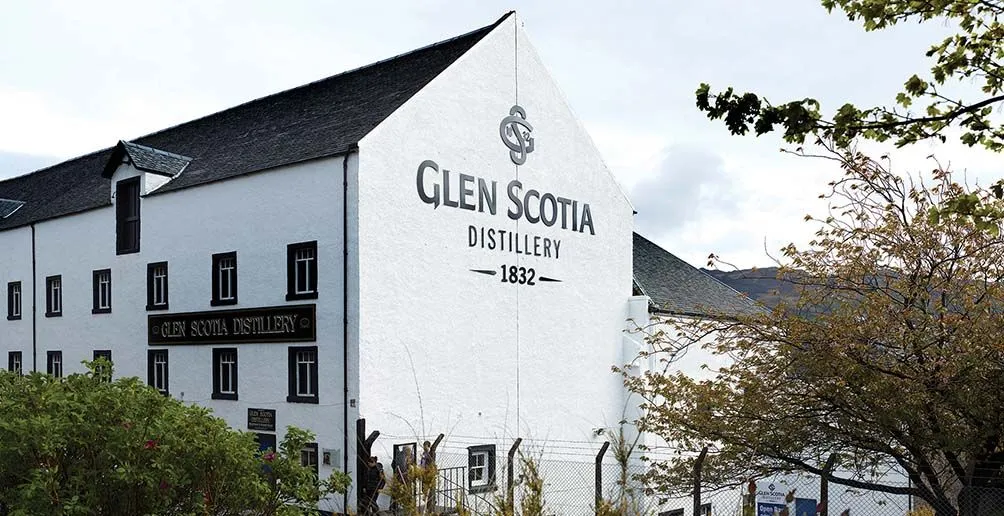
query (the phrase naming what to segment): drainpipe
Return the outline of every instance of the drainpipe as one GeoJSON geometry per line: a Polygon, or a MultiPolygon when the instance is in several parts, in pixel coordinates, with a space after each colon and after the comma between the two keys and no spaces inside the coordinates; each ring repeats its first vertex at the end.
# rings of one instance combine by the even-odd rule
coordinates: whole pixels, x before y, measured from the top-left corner
{"type": "MultiPolygon", "coordinates": [[[[32,371],[37,371],[37,311],[36,307],[37,303],[36,282],[37,284],[36,261],[36,240],[35,223],[30,224],[31,232],[31,253],[32,275],[32,371]]],[[[24,295],[23,291],[21,297],[23,303],[24,295]]]]}
{"type": "MultiPolygon", "coordinates": [[[[349,255],[348,240],[348,195],[349,191],[348,176],[348,162],[352,152],[357,151],[358,147],[354,146],[343,156],[343,214],[342,221],[343,253],[342,257],[343,265],[342,275],[343,291],[343,404],[343,446],[344,468],[345,473],[349,475],[349,385],[348,378],[349,370],[348,361],[349,357],[348,348],[349,331],[348,306],[349,297],[348,288],[349,271],[348,264],[349,255]]],[[[343,496],[343,513],[348,515],[348,491],[343,496]]],[[[356,477],[352,482],[356,486],[360,485],[356,477]]]]}

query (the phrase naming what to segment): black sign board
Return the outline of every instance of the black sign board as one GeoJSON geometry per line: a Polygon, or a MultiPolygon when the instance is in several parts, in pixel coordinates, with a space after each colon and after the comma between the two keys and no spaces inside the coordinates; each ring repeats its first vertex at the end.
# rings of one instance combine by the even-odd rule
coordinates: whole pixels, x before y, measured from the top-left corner
{"type": "Polygon", "coordinates": [[[182,345],[205,344],[316,341],[316,305],[310,304],[231,310],[148,315],[148,345],[182,345]]]}
{"type": "Polygon", "coordinates": [[[272,409],[248,408],[247,429],[253,431],[262,431],[275,432],[275,417],[276,411],[272,409]]]}

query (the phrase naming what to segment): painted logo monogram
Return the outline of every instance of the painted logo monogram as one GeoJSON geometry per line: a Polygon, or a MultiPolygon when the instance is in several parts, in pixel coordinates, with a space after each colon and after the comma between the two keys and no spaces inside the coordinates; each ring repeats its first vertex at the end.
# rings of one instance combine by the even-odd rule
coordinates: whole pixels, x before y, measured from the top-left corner
{"type": "Polygon", "coordinates": [[[510,149],[510,158],[517,165],[524,165],[528,154],[534,151],[534,140],[530,135],[533,129],[531,124],[526,121],[526,114],[524,109],[518,105],[514,105],[510,110],[510,115],[504,118],[501,122],[499,130],[501,138],[506,147],[510,149]]]}

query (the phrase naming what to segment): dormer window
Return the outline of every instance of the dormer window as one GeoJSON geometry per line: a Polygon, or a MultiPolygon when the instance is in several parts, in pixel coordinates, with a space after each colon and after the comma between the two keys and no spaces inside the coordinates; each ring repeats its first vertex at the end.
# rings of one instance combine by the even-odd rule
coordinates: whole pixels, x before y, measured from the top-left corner
{"type": "Polygon", "coordinates": [[[116,182],[116,238],[117,254],[126,254],[140,252],[140,177],[126,179],[116,182]]]}

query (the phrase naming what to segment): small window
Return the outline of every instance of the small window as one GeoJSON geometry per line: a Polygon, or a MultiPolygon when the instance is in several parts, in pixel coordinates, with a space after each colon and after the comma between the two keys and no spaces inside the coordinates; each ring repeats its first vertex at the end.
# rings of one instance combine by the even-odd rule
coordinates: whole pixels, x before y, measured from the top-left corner
{"type": "MultiPolygon", "coordinates": [[[[100,379],[106,382],[110,382],[112,378],[112,372],[109,366],[102,365],[96,367],[95,373],[100,379]]],[[[95,350],[93,353],[93,360],[97,360],[102,357],[110,363],[112,362],[112,354],[111,350],[95,350]]]]}
{"type": "Polygon", "coordinates": [[[318,403],[318,381],[317,347],[289,347],[289,392],[287,398],[287,402],[304,403],[318,403]]]}
{"type": "Polygon", "coordinates": [[[8,371],[16,373],[20,375],[23,374],[22,361],[22,351],[12,351],[8,353],[8,371]]]}
{"type": "Polygon", "coordinates": [[[63,376],[62,353],[61,351],[47,351],[47,366],[46,370],[49,375],[59,378],[63,376]]]}
{"type": "Polygon", "coordinates": [[[468,462],[469,490],[474,493],[489,491],[494,489],[495,477],[496,449],[495,445],[481,445],[479,446],[473,446],[468,448],[468,462]]]}
{"type": "Polygon", "coordinates": [[[211,304],[212,306],[236,304],[238,299],[237,278],[237,257],[236,252],[215,254],[212,256],[213,272],[212,299],[211,304]]]}
{"type": "Polygon", "coordinates": [[[93,300],[92,313],[96,314],[111,313],[111,298],[112,294],[111,279],[111,269],[93,270],[92,277],[92,282],[93,300]]]}
{"type": "Polygon", "coordinates": [[[117,254],[126,254],[140,252],[140,185],[139,176],[119,181],[116,185],[115,201],[116,205],[116,242],[117,254]]]}
{"type": "Polygon", "coordinates": [[[234,400],[238,400],[238,354],[236,348],[218,348],[213,350],[213,390],[212,399],[234,400]]]}
{"type": "Polygon", "coordinates": [[[156,389],[160,392],[165,395],[169,394],[169,375],[168,350],[164,349],[158,350],[148,350],[148,384],[156,389]]]}
{"type": "Polygon", "coordinates": [[[46,317],[58,317],[62,315],[62,298],[61,275],[46,277],[46,317]]]}
{"type": "Polygon", "coordinates": [[[287,245],[287,301],[309,299],[314,299],[318,298],[317,279],[317,245],[315,241],[287,245]]]}
{"type": "Polygon", "coordinates": [[[151,263],[147,265],[147,310],[164,310],[169,308],[168,281],[168,262],[161,262],[151,263]]]}
{"type": "Polygon", "coordinates": [[[312,469],[315,475],[319,475],[318,466],[318,447],[317,443],[307,443],[301,451],[301,465],[312,469]]]}
{"type": "Polygon", "coordinates": [[[255,433],[255,439],[258,444],[259,450],[263,452],[269,450],[276,451],[276,435],[267,433],[255,433]]]}
{"type": "Polygon", "coordinates": [[[7,286],[7,320],[17,320],[21,319],[22,309],[22,292],[21,281],[9,282],[7,286]]]}

